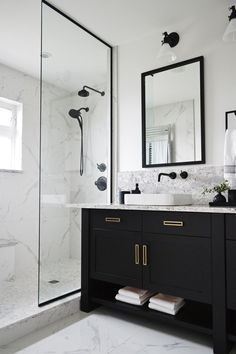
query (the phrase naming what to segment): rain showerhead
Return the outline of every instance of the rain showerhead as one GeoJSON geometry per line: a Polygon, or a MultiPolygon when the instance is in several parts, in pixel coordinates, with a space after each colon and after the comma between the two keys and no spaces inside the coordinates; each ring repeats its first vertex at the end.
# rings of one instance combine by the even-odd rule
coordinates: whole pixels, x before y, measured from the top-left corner
{"type": "Polygon", "coordinates": [[[98,93],[102,96],[106,95],[105,94],[105,92],[104,91],[100,91],[88,86],[83,86],[83,89],[78,92],[78,95],[81,97],[88,97],[90,93],[89,93],[87,89],[86,91],[86,88],[93,91],[98,93]]]}
{"type": "Polygon", "coordinates": [[[84,88],[78,92],[78,95],[81,97],[88,97],[89,96],[89,92],[85,89],[84,88]]]}
{"type": "Polygon", "coordinates": [[[71,117],[77,119],[80,117],[81,113],[80,114],[81,110],[85,110],[87,113],[89,110],[89,108],[87,107],[83,107],[77,110],[73,109],[72,109],[68,112],[70,116],[71,117]]]}

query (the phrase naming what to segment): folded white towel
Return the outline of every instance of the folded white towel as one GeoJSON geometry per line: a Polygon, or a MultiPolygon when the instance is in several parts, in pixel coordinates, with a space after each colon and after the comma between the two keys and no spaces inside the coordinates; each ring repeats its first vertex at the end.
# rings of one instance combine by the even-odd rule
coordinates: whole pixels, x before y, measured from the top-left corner
{"type": "Polygon", "coordinates": [[[183,302],[180,304],[174,309],[169,309],[165,307],[149,302],[148,307],[151,309],[162,312],[173,315],[177,315],[176,314],[184,304],[184,302],[183,302]]]}
{"type": "Polygon", "coordinates": [[[139,299],[144,297],[150,294],[150,296],[154,293],[147,290],[146,290],[138,288],[126,286],[126,287],[119,289],[118,293],[121,295],[128,296],[135,299],[139,299]]]}
{"type": "Polygon", "coordinates": [[[148,301],[148,297],[147,297],[144,299],[137,299],[129,297],[119,294],[118,293],[115,297],[115,299],[123,302],[130,303],[130,304],[142,306],[144,303],[148,301]]]}
{"type": "Polygon", "coordinates": [[[225,133],[224,154],[224,178],[229,182],[231,189],[235,189],[236,187],[236,129],[227,129],[225,133]]]}
{"type": "Polygon", "coordinates": [[[159,293],[154,296],[150,298],[150,303],[152,303],[156,305],[158,305],[171,310],[175,310],[184,300],[183,298],[177,297],[172,296],[163,294],[161,293],[159,293]]]}

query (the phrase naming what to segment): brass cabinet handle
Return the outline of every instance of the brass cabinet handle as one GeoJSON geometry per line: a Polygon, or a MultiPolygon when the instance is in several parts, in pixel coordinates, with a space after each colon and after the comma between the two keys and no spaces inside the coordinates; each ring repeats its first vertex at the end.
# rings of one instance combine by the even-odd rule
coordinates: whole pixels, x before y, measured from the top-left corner
{"type": "Polygon", "coordinates": [[[143,245],[143,266],[147,266],[148,264],[148,262],[147,257],[148,259],[147,250],[147,245],[143,245]]]}
{"type": "Polygon", "coordinates": [[[105,222],[110,223],[120,223],[121,221],[121,219],[117,217],[118,218],[114,217],[105,217],[105,222]]]}
{"type": "Polygon", "coordinates": [[[182,221],[171,221],[165,220],[167,221],[163,221],[163,225],[166,226],[178,227],[182,227],[184,226],[184,222],[182,221]]]}
{"type": "Polygon", "coordinates": [[[140,264],[139,247],[139,244],[135,244],[135,264],[138,265],[140,264]]]}

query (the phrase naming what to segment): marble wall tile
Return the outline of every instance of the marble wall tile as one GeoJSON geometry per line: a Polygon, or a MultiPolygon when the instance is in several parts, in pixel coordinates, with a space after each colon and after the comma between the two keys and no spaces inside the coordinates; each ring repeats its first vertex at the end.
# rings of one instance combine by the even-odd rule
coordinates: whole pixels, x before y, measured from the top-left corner
{"type": "Polygon", "coordinates": [[[16,276],[26,274],[28,270],[34,268],[37,272],[38,218],[38,195],[39,191],[38,187],[39,145],[39,80],[4,65],[0,64],[0,79],[1,83],[0,90],[0,96],[6,98],[21,102],[23,105],[23,132],[22,161],[23,171],[20,173],[13,173],[0,171],[0,223],[1,221],[0,236],[1,239],[14,240],[18,242],[15,248],[15,272],[16,276]]]}
{"type": "Polygon", "coordinates": [[[119,190],[131,190],[135,188],[135,183],[139,183],[140,190],[145,193],[191,193],[193,197],[193,204],[206,204],[213,199],[214,194],[203,195],[202,193],[205,187],[210,187],[223,181],[224,180],[223,173],[223,166],[199,165],[189,166],[157,168],[144,169],[139,171],[118,172],[118,189],[116,197],[116,201],[119,202],[119,190]],[[169,173],[173,171],[177,172],[177,177],[174,181],[167,177],[163,176],[160,182],[158,182],[158,174],[161,172],[169,173]],[[181,170],[187,171],[189,175],[187,179],[185,180],[180,177],[181,170]]]}

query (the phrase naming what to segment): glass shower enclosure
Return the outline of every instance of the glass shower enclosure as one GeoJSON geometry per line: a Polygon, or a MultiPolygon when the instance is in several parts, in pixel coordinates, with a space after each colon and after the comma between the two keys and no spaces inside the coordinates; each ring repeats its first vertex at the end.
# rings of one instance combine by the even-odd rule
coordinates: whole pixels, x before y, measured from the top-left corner
{"type": "Polygon", "coordinates": [[[110,46],[81,26],[72,19],[45,1],[42,1],[41,99],[40,197],[39,288],[39,306],[80,290],[81,276],[81,209],[84,205],[101,204],[108,204],[111,200],[111,64],[112,50],[110,46]]]}

